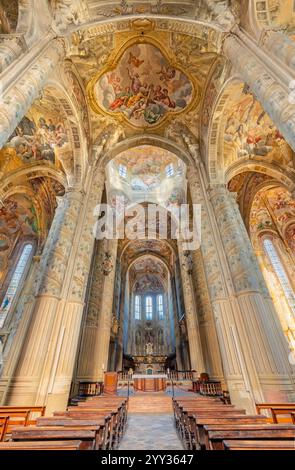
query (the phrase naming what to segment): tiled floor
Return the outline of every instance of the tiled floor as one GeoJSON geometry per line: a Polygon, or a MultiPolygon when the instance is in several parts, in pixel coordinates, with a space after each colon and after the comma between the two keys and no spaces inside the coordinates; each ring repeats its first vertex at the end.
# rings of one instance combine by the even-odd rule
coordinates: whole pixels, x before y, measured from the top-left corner
{"type": "Polygon", "coordinates": [[[175,429],[172,415],[164,414],[133,414],[129,413],[126,433],[123,438],[120,445],[119,450],[182,450],[183,448],[181,442],[178,438],[175,429]]]}

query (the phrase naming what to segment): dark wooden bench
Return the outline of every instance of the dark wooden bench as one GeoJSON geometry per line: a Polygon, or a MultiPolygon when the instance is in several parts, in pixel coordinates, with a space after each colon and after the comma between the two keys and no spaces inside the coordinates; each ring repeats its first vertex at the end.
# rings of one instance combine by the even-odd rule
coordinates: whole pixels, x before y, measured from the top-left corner
{"type": "Polygon", "coordinates": [[[243,439],[248,440],[289,440],[295,437],[295,426],[289,425],[270,425],[272,424],[248,425],[239,424],[231,426],[229,425],[212,426],[204,425],[205,441],[205,446],[207,450],[224,450],[223,441],[226,440],[239,440],[243,439]]]}
{"type": "Polygon", "coordinates": [[[76,440],[81,441],[80,450],[98,450],[101,444],[100,426],[90,426],[60,427],[62,426],[55,427],[51,426],[47,427],[39,427],[31,426],[33,427],[19,428],[13,428],[11,437],[12,441],[44,441],[49,440],[54,441],[63,440],[61,441],[70,440],[76,440]]]}
{"type": "Polygon", "coordinates": [[[287,441],[281,440],[274,441],[262,440],[224,440],[223,445],[225,450],[239,450],[237,451],[246,450],[270,450],[274,451],[274,450],[278,451],[287,450],[295,450],[295,445],[294,440],[287,441]]]}
{"type": "Polygon", "coordinates": [[[3,441],[3,440],[5,436],[8,422],[9,418],[8,416],[6,417],[0,417],[0,442],[3,441]]]}
{"type": "Polygon", "coordinates": [[[87,409],[83,410],[77,409],[77,410],[61,412],[54,412],[54,417],[63,418],[68,418],[80,420],[81,419],[93,420],[101,418],[107,419],[107,432],[105,446],[106,444],[106,449],[112,449],[117,447],[120,440],[123,434],[125,422],[123,421],[123,417],[119,415],[117,411],[110,412],[100,411],[93,409],[90,411],[87,409]]]}
{"type": "Polygon", "coordinates": [[[235,415],[223,417],[213,417],[212,414],[207,416],[203,415],[199,417],[195,415],[189,416],[188,426],[189,442],[193,449],[204,449],[206,444],[204,426],[207,425],[238,424],[238,425],[245,424],[267,424],[267,418],[262,416],[254,415],[235,415]]]}
{"type": "MultiPolygon", "coordinates": [[[[264,410],[270,413],[271,414],[271,418],[273,423],[278,423],[278,418],[276,418],[280,415],[284,415],[289,416],[290,423],[292,420],[292,413],[295,413],[295,403],[265,403],[261,404],[256,404],[256,408],[259,415],[264,410]]],[[[287,420],[288,422],[288,417],[287,420]]]]}
{"type": "Polygon", "coordinates": [[[91,419],[86,419],[83,417],[79,418],[63,417],[44,417],[37,419],[37,427],[47,427],[51,426],[56,427],[93,427],[95,428],[100,427],[99,435],[98,440],[99,449],[103,450],[112,449],[116,448],[119,442],[113,438],[113,427],[111,423],[111,416],[109,415],[107,416],[102,416],[101,418],[91,419]]]}
{"type": "Polygon", "coordinates": [[[0,442],[0,451],[7,451],[22,450],[20,451],[29,450],[36,450],[38,451],[43,450],[47,451],[48,450],[52,450],[54,451],[59,450],[63,451],[68,450],[82,450],[81,448],[82,442],[78,440],[68,440],[64,441],[61,440],[57,441],[35,441],[29,442],[31,441],[17,442],[0,442]]]}

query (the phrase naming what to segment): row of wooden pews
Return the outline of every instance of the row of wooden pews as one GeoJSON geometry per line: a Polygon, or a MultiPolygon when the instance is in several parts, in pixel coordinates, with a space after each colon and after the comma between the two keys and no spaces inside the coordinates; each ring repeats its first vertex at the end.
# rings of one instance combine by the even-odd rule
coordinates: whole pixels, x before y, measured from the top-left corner
{"type": "Polygon", "coordinates": [[[55,412],[53,416],[49,417],[41,416],[36,419],[35,423],[24,422],[22,426],[13,426],[8,432],[4,432],[4,438],[5,442],[0,442],[0,450],[108,450],[117,449],[126,427],[128,400],[124,398],[103,396],[90,398],[86,401],[78,402],[76,406],[69,406],[66,411],[60,412],[55,412]]]}
{"type": "MultiPolygon", "coordinates": [[[[175,423],[176,429],[186,449],[195,450],[260,450],[264,449],[275,450],[295,450],[295,425],[291,423],[271,423],[268,417],[260,414],[254,415],[246,415],[245,410],[236,408],[235,406],[222,403],[218,398],[198,397],[179,397],[173,399],[173,406],[175,423]]],[[[295,404],[289,406],[294,408],[295,404]]]]}

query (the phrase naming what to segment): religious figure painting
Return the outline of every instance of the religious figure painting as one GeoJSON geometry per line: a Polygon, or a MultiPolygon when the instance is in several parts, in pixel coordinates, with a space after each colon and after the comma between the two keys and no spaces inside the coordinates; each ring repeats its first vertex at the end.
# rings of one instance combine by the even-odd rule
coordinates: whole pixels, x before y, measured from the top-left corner
{"type": "Polygon", "coordinates": [[[136,44],[129,47],[123,54],[116,66],[99,78],[94,87],[94,98],[102,110],[112,114],[122,114],[132,125],[143,127],[156,124],[169,113],[182,111],[189,105],[193,97],[193,85],[185,74],[171,65],[158,48],[150,44],[136,44]]]}
{"type": "Polygon", "coordinates": [[[238,101],[233,104],[229,110],[225,127],[224,139],[225,161],[227,167],[238,158],[255,156],[260,157],[268,161],[276,161],[284,166],[293,167],[293,154],[292,150],[279,131],[265,112],[258,101],[250,94],[246,94],[238,101]]]}

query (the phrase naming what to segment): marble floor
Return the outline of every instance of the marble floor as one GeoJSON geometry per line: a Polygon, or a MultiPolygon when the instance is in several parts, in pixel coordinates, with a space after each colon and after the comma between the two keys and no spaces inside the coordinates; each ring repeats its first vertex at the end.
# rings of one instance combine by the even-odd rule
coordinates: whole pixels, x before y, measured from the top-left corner
{"type": "Polygon", "coordinates": [[[135,414],[129,413],[126,433],[123,438],[120,445],[119,450],[183,450],[182,444],[178,437],[174,426],[173,415],[167,414],[143,414],[137,413],[135,414]]]}

